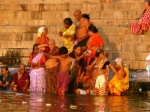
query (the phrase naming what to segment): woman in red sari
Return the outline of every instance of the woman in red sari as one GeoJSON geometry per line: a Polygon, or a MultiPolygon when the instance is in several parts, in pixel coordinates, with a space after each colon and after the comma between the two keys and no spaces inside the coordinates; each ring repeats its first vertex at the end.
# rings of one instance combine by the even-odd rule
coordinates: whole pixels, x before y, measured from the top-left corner
{"type": "Polygon", "coordinates": [[[150,27],[150,0],[145,0],[144,3],[145,10],[144,11],[142,17],[137,20],[139,21],[132,22],[130,26],[131,32],[134,34],[142,34],[147,31],[148,31],[148,30],[150,27]]]}
{"type": "Polygon", "coordinates": [[[48,29],[47,28],[43,26],[44,27],[40,27],[38,30],[38,38],[37,38],[35,43],[40,45],[45,44],[47,44],[47,46],[45,46],[43,50],[45,53],[49,53],[50,52],[50,48],[48,46],[49,41],[49,37],[47,37],[48,29]]]}
{"type": "Polygon", "coordinates": [[[88,29],[89,29],[89,33],[90,37],[87,42],[86,47],[87,45],[87,49],[90,53],[87,59],[87,63],[89,63],[90,59],[94,58],[95,57],[95,53],[98,48],[103,49],[104,43],[102,38],[100,34],[99,36],[98,32],[97,34],[98,30],[94,25],[90,25],[88,29]]]}

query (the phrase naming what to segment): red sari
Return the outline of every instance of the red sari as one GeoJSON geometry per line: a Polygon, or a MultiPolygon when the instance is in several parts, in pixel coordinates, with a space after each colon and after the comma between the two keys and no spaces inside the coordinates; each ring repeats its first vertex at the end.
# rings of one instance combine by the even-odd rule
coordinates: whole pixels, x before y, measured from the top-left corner
{"type": "Polygon", "coordinates": [[[131,32],[134,34],[143,33],[143,31],[147,31],[150,27],[150,8],[148,9],[147,9],[144,11],[142,16],[137,23],[132,22],[130,26],[131,32]]]}
{"type": "Polygon", "coordinates": [[[88,50],[92,51],[91,52],[90,56],[89,56],[87,61],[89,64],[90,59],[94,58],[95,57],[96,49],[91,48],[94,47],[95,47],[99,48],[101,44],[103,47],[104,43],[103,40],[101,36],[102,35],[100,35],[96,33],[95,33],[91,36],[90,37],[86,45],[88,50]]]}

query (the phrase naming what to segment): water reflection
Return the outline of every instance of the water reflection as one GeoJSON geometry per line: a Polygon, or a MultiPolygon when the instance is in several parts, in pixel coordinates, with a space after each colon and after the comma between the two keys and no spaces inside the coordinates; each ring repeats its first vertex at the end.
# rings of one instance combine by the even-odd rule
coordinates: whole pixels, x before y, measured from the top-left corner
{"type": "Polygon", "coordinates": [[[9,92],[0,92],[0,112],[99,112],[103,110],[105,111],[103,112],[141,112],[150,111],[150,99],[149,97],[141,98],[143,97],[123,96],[104,96],[106,97],[98,96],[80,96],[72,95],[60,96],[47,94],[37,93],[26,93],[28,94],[9,92]]]}

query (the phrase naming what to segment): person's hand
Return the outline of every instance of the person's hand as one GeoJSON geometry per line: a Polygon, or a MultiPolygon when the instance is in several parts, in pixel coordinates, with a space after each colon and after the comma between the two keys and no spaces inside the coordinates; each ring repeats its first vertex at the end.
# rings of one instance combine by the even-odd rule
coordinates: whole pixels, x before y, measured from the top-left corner
{"type": "Polygon", "coordinates": [[[16,84],[13,88],[13,91],[17,91],[17,86],[16,84]]]}

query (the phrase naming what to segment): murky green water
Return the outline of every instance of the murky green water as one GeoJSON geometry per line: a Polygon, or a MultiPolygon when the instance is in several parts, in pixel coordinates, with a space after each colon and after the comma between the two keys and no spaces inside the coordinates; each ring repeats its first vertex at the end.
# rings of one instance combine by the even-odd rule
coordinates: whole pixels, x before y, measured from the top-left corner
{"type": "Polygon", "coordinates": [[[0,112],[100,112],[100,110],[104,110],[102,108],[103,105],[104,107],[105,112],[150,112],[150,98],[146,97],[147,98],[128,96],[108,96],[104,97],[98,96],[82,96],[70,95],[60,96],[47,94],[33,93],[24,94],[7,92],[0,92],[0,112]]]}

